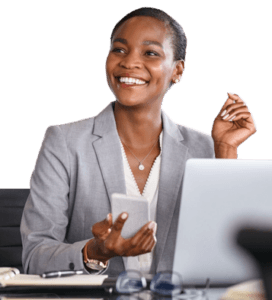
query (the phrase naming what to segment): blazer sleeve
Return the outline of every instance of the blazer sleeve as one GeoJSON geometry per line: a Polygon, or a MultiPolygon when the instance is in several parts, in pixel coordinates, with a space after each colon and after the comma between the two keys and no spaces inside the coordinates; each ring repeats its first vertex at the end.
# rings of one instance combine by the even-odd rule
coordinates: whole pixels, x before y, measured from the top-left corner
{"type": "Polygon", "coordinates": [[[21,232],[23,248],[22,261],[25,273],[40,274],[46,271],[59,270],[72,268],[77,269],[83,269],[87,272],[84,268],[82,254],[82,250],[87,241],[81,241],[70,244],[65,241],[67,227],[69,223],[68,211],[69,205],[69,187],[70,169],[68,151],[65,139],[60,126],[52,126],[47,129],[37,160],[36,165],[31,178],[30,187],[30,194],[27,200],[24,210],[21,223],[21,232]]]}

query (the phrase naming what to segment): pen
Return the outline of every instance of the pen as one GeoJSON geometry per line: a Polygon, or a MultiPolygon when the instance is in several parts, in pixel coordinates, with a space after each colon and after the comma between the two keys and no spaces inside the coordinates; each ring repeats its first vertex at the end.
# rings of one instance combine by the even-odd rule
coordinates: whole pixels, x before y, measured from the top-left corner
{"type": "Polygon", "coordinates": [[[72,270],[65,270],[61,271],[56,271],[46,272],[41,275],[39,275],[43,278],[51,278],[64,277],[68,276],[79,275],[83,274],[83,270],[74,271],[72,270]]]}

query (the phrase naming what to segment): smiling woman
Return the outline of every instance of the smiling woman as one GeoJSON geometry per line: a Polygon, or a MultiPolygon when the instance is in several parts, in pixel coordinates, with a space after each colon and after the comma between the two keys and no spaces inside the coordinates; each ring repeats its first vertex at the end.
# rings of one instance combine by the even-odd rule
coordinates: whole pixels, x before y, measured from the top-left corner
{"type": "Polygon", "coordinates": [[[145,273],[154,273],[160,270],[170,270],[172,266],[185,162],[190,158],[211,158],[215,156],[219,158],[236,158],[238,146],[256,131],[251,115],[247,108],[239,96],[230,94],[214,122],[211,137],[172,122],[161,109],[164,96],[173,83],[178,83],[184,70],[186,47],[186,37],[180,25],[163,11],[152,8],[141,8],[125,16],[113,29],[110,49],[106,63],[106,69],[108,85],[115,96],[115,101],[111,103],[96,117],[74,123],[48,127],[31,180],[31,191],[25,207],[21,225],[23,248],[23,261],[25,272],[38,274],[48,271],[71,268],[82,269],[87,273],[105,273],[111,275],[117,275],[125,269],[138,269],[145,273]],[[151,213],[151,221],[146,224],[131,238],[124,239],[120,232],[129,215],[124,211],[113,224],[111,212],[110,198],[113,193],[122,193],[131,196],[144,196],[149,202],[151,213]]]}
{"type": "Polygon", "coordinates": [[[110,52],[107,59],[106,68],[108,81],[112,91],[120,104],[131,106],[144,104],[148,104],[154,101],[160,107],[164,95],[169,87],[170,83],[179,78],[182,74],[184,66],[184,60],[179,60],[175,61],[171,39],[166,26],[160,21],[152,17],[138,16],[129,19],[119,26],[114,33],[110,52]],[[136,83],[131,85],[133,79],[140,79],[145,83],[140,85],[136,83]]]}

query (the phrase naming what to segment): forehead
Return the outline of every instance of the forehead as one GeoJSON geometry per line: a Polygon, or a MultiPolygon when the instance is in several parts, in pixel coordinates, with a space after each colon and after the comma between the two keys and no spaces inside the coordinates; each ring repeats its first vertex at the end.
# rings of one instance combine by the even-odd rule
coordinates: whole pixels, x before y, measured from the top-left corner
{"type": "Polygon", "coordinates": [[[144,16],[138,16],[131,18],[124,22],[117,30],[114,35],[113,39],[118,37],[119,38],[121,37],[125,39],[136,40],[156,40],[163,44],[164,43],[170,43],[170,38],[169,33],[164,23],[156,18],[144,16]]]}

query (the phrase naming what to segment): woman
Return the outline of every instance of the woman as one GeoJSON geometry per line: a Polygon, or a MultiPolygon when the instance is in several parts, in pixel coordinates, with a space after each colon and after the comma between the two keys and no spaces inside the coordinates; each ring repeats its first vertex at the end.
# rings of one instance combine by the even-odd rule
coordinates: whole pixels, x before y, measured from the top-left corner
{"type": "Polygon", "coordinates": [[[212,133],[213,141],[210,137],[174,123],[160,110],[164,95],[171,86],[178,83],[184,70],[186,39],[184,32],[178,23],[162,11],[150,8],[142,8],[127,15],[115,26],[111,38],[111,46],[106,63],[107,81],[117,100],[108,106],[96,117],[70,124],[48,127],[31,180],[31,190],[22,219],[21,229],[23,245],[23,263],[25,272],[39,274],[46,271],[66,269],[83,269],[87,272],[104,272],[110,275],[117,275],[126,268],[137,268],[146,273],[154,273],[159,270],[168,270],[172,267],[183,176],[185,163],[188,158],[212,158],[214,154],[218,158],[236,158],[238,146],[256,131],[251,115],[239,96],[230,94],[214,122],[212,133]],[[114,192],[132,195],[143,195],[150,201],[152,220],[143,227],[131,239],[123,239],[121,235],[122,227],[128,216],[124,211],[113,225],[111,213],[110,196],[114,192]]]}

